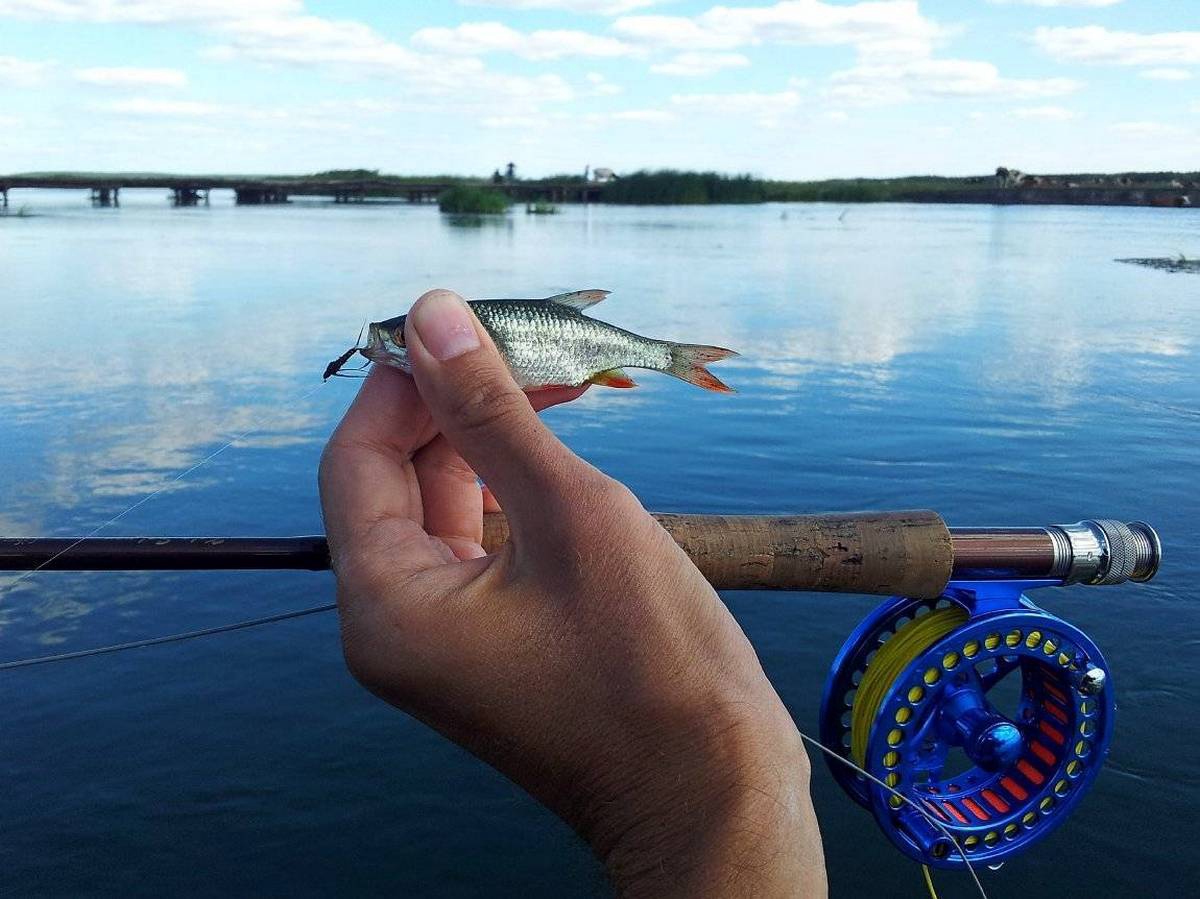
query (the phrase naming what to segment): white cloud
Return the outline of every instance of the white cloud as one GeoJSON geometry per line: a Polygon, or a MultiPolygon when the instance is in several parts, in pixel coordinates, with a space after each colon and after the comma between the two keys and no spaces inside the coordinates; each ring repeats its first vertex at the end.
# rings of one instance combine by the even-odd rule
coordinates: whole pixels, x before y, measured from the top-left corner
{"type": "Polygon", "coordinates": [[[422,49],[455,55],[471,56],[499,52],[507,52],[532,60],[550,60],[566,57],[617,57],[629,55],[635,51],[630,45],[617,39],[574,30],[540,30],[524,33],[497,22],[463,23],[455,28],[423,28],[412,34],[412,43],[422,49]]]}
{"type": "Polygon", "coordinates": [[[256,16],[279,16],[295,14],[303,9],[302,0],[0,0],[0,15],[26,19],[48,19],[57,21],[103,23],[161,24],[211,22],[256,16]]]}
{"type": "Polygon", "coordinates": [[[31,87],[41,83],[47,70],[53,66],[51,62],[27,60],[11,56],[0,56],[0,84],[22,87],[31,87]]]}
{"type": "Polygon", "coordinates": [[[617,15],[666,2],[666,0],[459,0],[466,6],[483,6],[522,10],[559,10],[577,13],[586,13],[604,15],[617,15]]]}
{"type": "Polygon", "coordinates": [[[541,104],[567,102],[577,95],[566,80],[556,74],[547,73],[531,76],[489,72],[478,58],[458,56],[432,57],[389,40],[368,26],[353,20],[331,20],[313,16],[285,18],[248,19],[221,24],[219,32],[227,37],[227,43],[207,50],[207,56],[220,59],[241,58],[271,64],[324,67],[344,76],[394,76],[402,80],[409,105],[436,103],[443,108],[449,103],[461,111],[472,111],[498,104],[510,104],[512,115],[533,114],[541,104]]]}
{"type": "Polygon", "coordinates": [[[685,52],[676,55],[669,61],[652,65],[650,71],[657,74],[691,77],[706,76],[727,68],[744,67],[750,64],[749,58],[737,53],[685,52]]]}
{"type": "Polygon", "coordinates": [[[1181,68],[1168,68],[1155,68],[1145,70],[1139,73],[1140,77],[1153,80],[1172,81],[1182,81],[1189,80],[1194,76],[1189,70],[1181,68]]]}
{"type": "Polygon", "coordinates": [[[201,117],[217,115],[227,111],[225,107],[211,103],[195,101],[163,100],[144,98],[125,99],[96,104],[92,108],[99,111],[141,116],[172,117],[201,117]]]}
{"type": "Polygon", "coordinates": [[[916,0],[878,0],[839,5],[813,0],[784,0],[771,6],[734,8],[717,6],[695,17],[653,15],[622,17],[614,22],[613,29],[626,38],[654,46],[685,50],[726,49],[765,43],[816,45],[903,45],[909,50],[927,51],[944,30],[921,14],[916,0]]]}
{"type": "Polygon", "coordinates": [[[545,125],[545,121],[540,116],[517,116],[505,115],[503,116],[487,116],[481,119],[481,123],[484,127],[496,129],[539,129],[545,125]]]}
{"type": "Polygon", "coordinates": [[[606,78],[603,74],[595,72],[590,72],[586,74],[586,79],[590,86],[589,93],[594,96],[611,96],[620,94],[623,90],[621,86],[613,83],[606,78]]]}
{"type": "Polygon", "coordinates": [[[732,120],[730,124],[735,127],[750,121],[764,128],[775,128],[800,105],[801,95],[795,89],[772,93],[754,92],[730,93],[680,94],[671,96],[671,104],[686,111],[691,116],[708,115],[727,116],[732,120]]]}
{"type": "Polygon", "coordinates": [[[205,55],[225,59],[239,57],[262,62],[307,65],[343,65],[358,69],[388,69],[402,71],[417,71],[424,66],[419,54],[388,40],[363,23],[350,20],[333,20],[312,16],[245,18],[222,23],[219,30],[230,42],[211,49],[205,55]]]}
{"type": "Polygon", "coordinates": [[[1076,118],[1077,114],[1073,111],[1060,106],[1047,105],[1045,106],[1025,107],[1014,109],[1011,113],[1018,118],[1048,121],[1064,121],[1076,118]]]}
{"type": "Polygon", "coordinates": [[[725,49],[739,46],[748,42],[739,35],[723,35],[710,30],[694,20],[683,17],[665,16],[638,16],[618,19],[613,26],[617,33],[630,40],[655,47],[685,49],[725,49]]]}
{"type": "Polygon", "coordinates": [[[989,0],[989,2],[998,5],[1021,5],[1047,8],[1056,7],[1074,7],[1097,8],[1109,7],[1119,4],[1123,0],[989,0]]]}
{"type": "Polygon", "coordinates": [[[921,97],[953,98],[958,97],[993,97],[998,99],[1025,100],[1066,95],[1080,89],[1080,83],[1067,78],[1023,79],[1002,77],[995,65],[982,61],[947,59],[917,59],[906,62],[878,65],[863,65],[832,74],[829,94],[835,98],[867,105],[897,103],[921,97]]]}
{"type": "Polygon", "coordinates": [[[1113,131],[1132,137],[1149,138],[1157,137],[1178,136],[1188,133],[1187,129],[1177,125],[1153,121],[1128,121],[1115,124],[1111,127],[1113,131]]]}
{"type": "Polygon", "coordinates": [[[1101,26],[1092,25],[1080,27],[1039,27],[1034,31],[1033,40],[1038,47],[1059,61],[1146,66],[1200,64],[1200,31],[1183,31],[1152,33],[1113,31],[1101,26]]]}
{"type": "Polygon", "coordinates": [[[124,87],[184,87],[187,83],[187,74],[179,69],[163,68],[114,67],[107,68],[95,67],[75,70],[74,75],[76,80],[83,83],[101,86],[124,87]]]}
{"type": "Polygon", "coordinates": [[[658,124],[675,121],[678,116],[667,110],[646,108],[621,110],[613,112],[586,112],[579,114],[561,111],[546,115],[531,116],[521,115],[493,115],[482,117],[481,122],[485,127],[497,129],[521,129],[531,133],[544,131],[559,132],[568,127],[584,126],[597,127],[619,122],[652,123],[658,124]]]}
{"type": "Polygon", "coordinates": [[[655,123],[663,123],[676,120],[676,116],[669,111],[654,109],[632,109],[611,113],[610,118],[619,121],[625,121],[655,123]]]}
{"type": "MultiPolygon", "coordinates": [[[[487,72],[481,60],[465,57],[436,59],[388,39],[363,22],[331,19],[305,14],[302,0],[0,0],[0,14],[65,21],[179,24],[220,36],[222,42],[201,52],[205,58],[219,60],[242,59],[265,64],[321,67],[341,76],[393,76],[403,82],[405,97],[412,105],[435,102],[470,112],[494,103],[509,103],[515,107],[513,114],[524,114],[544,103],[566,102],[576,95],[564,78],[554,74],[527,76],[487,72]]],[[[579,45],[572,45],[568,52],[579,52],[579,45]]],[[[154,114],[144,107],[144,114],[154,114]]]]}

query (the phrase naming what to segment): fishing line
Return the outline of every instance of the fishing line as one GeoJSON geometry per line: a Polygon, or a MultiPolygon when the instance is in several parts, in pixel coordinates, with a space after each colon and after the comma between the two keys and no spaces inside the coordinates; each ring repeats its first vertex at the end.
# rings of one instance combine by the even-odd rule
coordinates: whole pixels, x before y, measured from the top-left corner
{"type": "Polygon", "coordinates": [[[953,834],[931,815],[903,794],[840,754],[798,729],[801,738],[812,745],[831,758],[859,773],[895,796],[923,817],[952,842],[965,865],[981,898],[988,899],[988,895],[981,882],[969,858],[953,834]]]}
{"type": "MultiPolygon", "coordinates": [[[[11,670],[173,643],[242,630],[334,610],[336,602],[229,624],[106,646],[0,663],[0,671],[11,670]]],[[[176,475],[161,486],[110,518],[0,589],[0,598],[76,547],[155,498],[172,486],[215,459],[238,442],[264,429],[273,418],[269,415],[266,420],[239,434],[176,475]]],[[[801,738],[831,758],[850,768],[883,788],[914,810],[951,841],[962,859],[982,899],[989,898],[971,862],[953,834],[925,810],[901,793],[863,768],[798,729],[801,738]]],[[[915,644],[918,636],[922,637],[924,647],[930,645],[926,628],[931,632],[936,628],[924,624],[921,628],[912,628],[911,642],[915,644]]],[[[878,664],[869,667],[860,686],[860,695],[866,687],[874,692],[872,672],[878,664]]],[[[892,680],[883,676],[892,668],[891,664],[883,666],[877,678],[882,692],[892,680]]],[[[324,380],[293,401],[304,402],[323,386],[324,380]]],[[[870,704],[865,701],[855,703],[853,731],[858,731],[858,707],[868,708],[870,704]]],[[[904,647],[911,641],[894,639],[883,646],[876,658],[897,643],[904,647]]],[[[898,648],[883,658],[902,662],[904,653],[898,648]]],[[[923,872],[930,895],[937,899],[927,867],[923,872]]],[[[937,619],[938,629],[948,626],[947,632],[958,625],[937,619]]],[[[863,740],[853,739],[852,745],[865,747],[865,735],[863,740]]],[[[924,620],[935,619],[938,613],[932,613],[924,620]]],[[[869,722],[864,726],[869,734],[869,722]]]]}
{"type": "Polygon", "coordinates": [[[861,765],[866,764],[866,752],[871,730],[878,716],[885,694],[914,659],[934,643],[963,625],[969,616],[966,610],[959,605],[952,605],[906,623],[885,643],[879,648],[865,670],[855,695],[851,716],[851,752],[856,762],[861,765]]]}
{"type": "Polygon", "coordinates": [[[57,654],[0,663],[0,671],[10,670],[76,659],[177,642],[208,636],[236,631],[334,610],[337,603],[326,603],[318,606],[252,619],[230,624],[134,641],[57,654]]]}
{"type": "Polygon", "coordinates": [[[289,401],[278,411],[244,432],[237,434],[227,442],[179,473],[156,489],[59,551],[33,568],[18,575],[15,580],[0,588],[0,599],[5,596],[26,580],[101,531],[119,521],[129,514],[152,500],[183,479],[210,462],[240,441],[251,435],[264,430],[273,419],[282,417],[285,411],[290,412],[291,404],[304,402],[322,387],[322,382],[294,400],[289,401]]]}
{"type": "MultiPolygon", "coordinates": [[[[4,671],[85,658],[183,641],[242,630],[334,610],[337,603],[328,603],[313,607],[246,620],[241,622],[118,644],[0,663],[0,671],[4,671]]],[[[981,898],[988,899],[988,895],[967,855],[953,834],[924,809],[894,788],[853,762],[797,728],[800,737],[829,757],[850,768],[883,788],[914,810],[951,841],[962,859],[981,898]]],[[[933,899],[938,899],[928,869],[922,865],[926,884],[933,899]]]]}
{"type": "MultiPolygon", "coordinates": [[[[958,605],[951,605],[910,621],[903,626],[877,650],[864,672],[855,694],[850,721],[850,752],[857,764],[852,764],[839,754],[831,754],[884,788],[920,813],[941,832],[952,840],[982,895],[986,896],[970,862],[956,838],[930,814],[885,782],[871,775],[859,766],[865,764],[868,741],[884,698],[891,687],[917,656],[936,642],[963,625],[969,616],[966,610],[958,605]]],[[[931,897],[938,899],[928,867],[922,864],[924,880],[931,897]]]]}
{"type": "Polygon", "coordinates": [[[924,881],[930,895],[931,899],[939,899],[939,898],[933,883],[929,867],[923,864],[921,867],[924,881]]]}
{"type": "MultiPolygon", "coordinates": [[[[11,670],[178,642],[236,631],[303,617],[336,609],[336,603],[326,603],[318,606],[252,619],[230,624],[106,646],[0,663],[0,671],[11,670]]],[[[953,834],[925,810],[883,781],[797,728],[802,739],[832,758],[854,770],[893,794],[927,820],[954,843],[982,899],[988,899],[988,895],[975,871],[971,862],[953,834]]],[[[937,899],[928,870],[925,869],[925,880],[932,896],[937,899]]]]}

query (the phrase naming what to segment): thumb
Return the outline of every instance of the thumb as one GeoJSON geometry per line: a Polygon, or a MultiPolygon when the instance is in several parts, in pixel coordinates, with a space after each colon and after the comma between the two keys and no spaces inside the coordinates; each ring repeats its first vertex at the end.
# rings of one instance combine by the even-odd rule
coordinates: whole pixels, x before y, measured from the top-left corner
{"type": "Polygon", "coordinates": [[[489,336],[462,297],[448,290],[433,290],[420,297],[407,316],[405,340],[414,379],[435,423],[463,458],[483,478],[518,527],[522,519],[531,524],[546,515],[546,498],[555,495],[587,466],[553,435],[537,416],[489,336]]]}

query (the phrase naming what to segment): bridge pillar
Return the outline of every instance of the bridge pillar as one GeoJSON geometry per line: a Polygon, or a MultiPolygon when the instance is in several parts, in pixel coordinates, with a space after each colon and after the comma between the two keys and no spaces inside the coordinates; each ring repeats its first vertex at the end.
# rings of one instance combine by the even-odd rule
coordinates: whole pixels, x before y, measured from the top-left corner
{"type": "Polygon", "coordinates": [[[115,203],[114,199],[119,193],[119,188],[110,188],[105,186],[91,188],[91,203],[95,206],[107,207],[120,204],[118,199],[115,203]]]}
{"type": "MultiPolygon", "coordinates": [[[[201,200],[201,190],[197,188],[188,186],[180,186],[172,188],[172,204],[175,206],[194,206],[199,204],[201,200]]],[[[207,206],[207,191],[204,191],[204,201],[207,206]]]]}
{"type": "Polygon", "coordinates": [[[8,208],[9,204],[8,197],[8,188],[6,187],[0,189],[0,208],[8,208]]]}

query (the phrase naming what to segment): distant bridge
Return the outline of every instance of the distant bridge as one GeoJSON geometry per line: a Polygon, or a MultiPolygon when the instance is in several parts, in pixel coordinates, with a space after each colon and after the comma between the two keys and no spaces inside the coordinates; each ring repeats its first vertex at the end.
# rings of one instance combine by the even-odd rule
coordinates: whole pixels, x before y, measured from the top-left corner
{"type": "Polygon", "coordinates": [[[46,189],[88,190],[94,206],[119,206],[122,189],[161,189],[169,191],[173,204],[180,206],[207,205],[212,190],[231,190],[238,205],[280,204],[299,196],[329,197],[339,203],[362,202],[369,198],[406,200],[415,203],[434,202],[446,190],[459,184],[492,189],[504,193],[517,202],[593,202],[602,198],[605,183],[571,179],[520,180],[496,182],[480,179],[427,180],[390,178],[337,179],[271,177],[87,174],[0,175],[0,207],[8,207],[10,190],[25,188],[46,189]]]}

